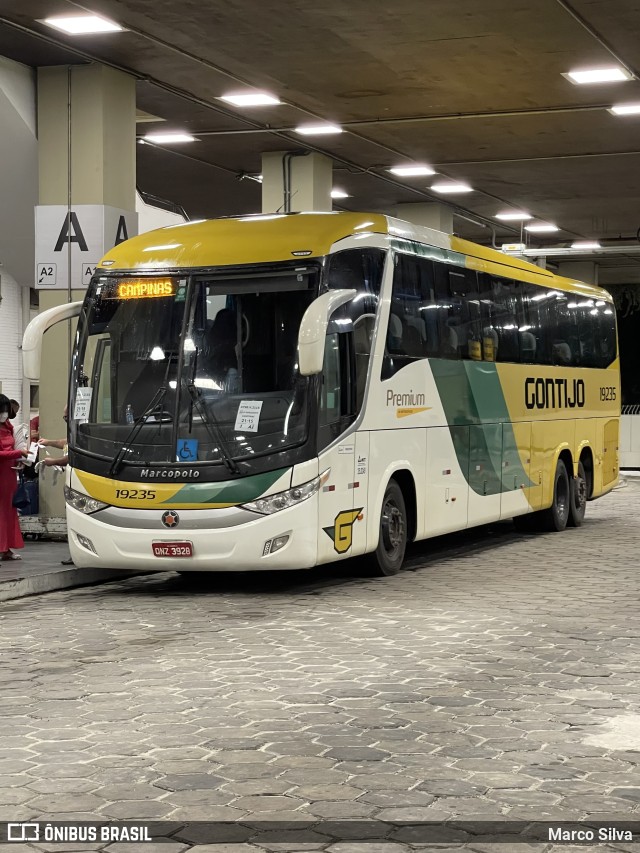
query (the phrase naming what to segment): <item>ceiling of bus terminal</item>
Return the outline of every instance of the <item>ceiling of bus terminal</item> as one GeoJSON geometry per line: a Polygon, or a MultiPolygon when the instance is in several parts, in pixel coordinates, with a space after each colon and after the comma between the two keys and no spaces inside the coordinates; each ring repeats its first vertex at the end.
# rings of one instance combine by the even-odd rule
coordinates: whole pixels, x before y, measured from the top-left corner
{"type": "MultiPolygon", "coordinates": [[[[621,237],[635,242],[640,223],[640,117],[619,118],[605,108],[619,102],[640,102],[640,80],[576,87],[561,75],[570,69],[621,64],[640,76],[640,6],[637,0],[398,0],[393,5],[377,0],[137,0],[0,0],[0,54],[33,66],[99,60],[133,72],[138,78],[138,108],[166,120],[160,125],[138,124],[140,136],[152,129],[186,129],[199,136],[199,142],[178,147],[138,146],[138,185],[144,190],[182,205],[191,218],[247,213],[260,210],[260,184],[240,176],[259,173],[263,151],[305,149],[309,143],[334,159],[334,183],[351,196],[338,204],[347,209],[389,210],[397,203],[442,200],[429,190],[430,178],[397,179],[386,169],[411,160],[430,163],[441,175],[470,182],[475,192],[455,198],[459,213],[496,226],[498,242],[520,240],[520,225],[509,228],[493,219],[499,210],[515,206],[562,227],[558,234],[528,240],[535,246],[566,244],[577,238],[595,238],[614,247],[621,237]],[[99,36],[65,36],[37,22],[40,18],[84,10],[101,13],[126,27],[128,32],[99,36]],[[249,86],[274,92],[284,102],[281,106],[240,110],[217,100],[221,94],[249,86]],[[347,131],[338,136],[301,139],[292,128],[315,118],[340,123],[347,131]]],[[[599,257],[602,266],[614,267],[619,281],[640,275],[640,255],[599,257]]],[[[456,215],[455,233],[483,242],[491,242],[491,229],[456,215]]]]}

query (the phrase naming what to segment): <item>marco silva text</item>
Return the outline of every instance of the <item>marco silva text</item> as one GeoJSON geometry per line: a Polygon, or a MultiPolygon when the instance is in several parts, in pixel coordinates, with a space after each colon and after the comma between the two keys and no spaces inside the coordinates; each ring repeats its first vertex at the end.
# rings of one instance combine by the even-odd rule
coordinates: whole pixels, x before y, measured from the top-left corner
{"type": "Polygon", "coordinates": [[[548,829],[548,841],[575,842],[586,842],[601,841],[605,842],[618,841],[631,842],[634,840],[632,831],[627,829],[621,829],[611,826],[602,826],[598,828],[569,828],[558,826],[550,826],[548,829]]]}

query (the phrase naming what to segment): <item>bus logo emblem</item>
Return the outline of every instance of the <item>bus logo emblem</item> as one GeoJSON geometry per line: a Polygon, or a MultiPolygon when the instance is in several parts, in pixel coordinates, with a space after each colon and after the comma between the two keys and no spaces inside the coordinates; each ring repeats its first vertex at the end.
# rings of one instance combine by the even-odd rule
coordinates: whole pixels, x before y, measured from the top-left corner
{"type": "Polygon", "coordinates": [[[178,526],[179,522],[179,517],[178,513],[172,510],[164,512],[161,518],[162,524],[166,527],[171,529],[178,526]]]}
{"type": "Polygon", "coordinates": [[[352,547],[353,529],[353,524],[360,518],[363,507],[358,509],[343,511],[336,516],[333,526],[323,528],[324,532],[332,539],[335,551],[340,554],[347,552],[352,547]]]}

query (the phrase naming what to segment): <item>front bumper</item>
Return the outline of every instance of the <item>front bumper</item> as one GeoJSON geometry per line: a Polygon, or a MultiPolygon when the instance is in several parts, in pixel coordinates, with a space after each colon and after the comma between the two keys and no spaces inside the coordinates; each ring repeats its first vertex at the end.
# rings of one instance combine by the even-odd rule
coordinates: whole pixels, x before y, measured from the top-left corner
{"type": "Polygon", "coordinates": [[[175,529],[165,529],[160,520],[163,511],[150,510],[137,514],[133,525],[130,511],[109,509],[108,522],[100,519],[101,512],[88,516],[67,505],[67,519],[70,551],[76,567],[95,567],[133,571],[193,571],[197,572],[270,570],[311,568],[317,562],[317,528],[318,510],[317,495],[296,506],[267,516],[260,516],[241,509],[242,518],[235,517],[233,524],[221,526],[215,510],[179,510],[180,522],[175,529]],[[152,542],[185,542],[192,542],[194,556],[181,558],[153,556],[152,542]],[[289,538],[284,547],[274,553],[265,553],[265,543],[287,534],[289,538]],[[86,546],[86,539],[90,542],[96,553],[86,546]]]}

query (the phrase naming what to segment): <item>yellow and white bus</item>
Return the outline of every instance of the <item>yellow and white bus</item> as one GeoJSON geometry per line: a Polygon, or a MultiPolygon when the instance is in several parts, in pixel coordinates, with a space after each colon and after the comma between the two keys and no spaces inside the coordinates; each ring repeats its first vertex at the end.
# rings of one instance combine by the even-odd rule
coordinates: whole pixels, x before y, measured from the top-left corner
{"type": "Polygon", "coordinates": [[[603,495],[617,484],[620,387],[614,306],[607,292],[463,240],[379,214],[313,213],[249,216],[169,227],[131,239],[111,250],[97,268],[83,303],[55,308],[37,318],[24,336],[25,365],[37,363],[44,329],[79,313],[69,396],[69,461],[66,490],[69,545],[76,566],[124,569],[197,571],[307,568],[366,553],[373,572],[388,575],[400,570],[408,542],[512,517],[520,528],[556,530],[582,524],[587,500],[603,495]]]}

